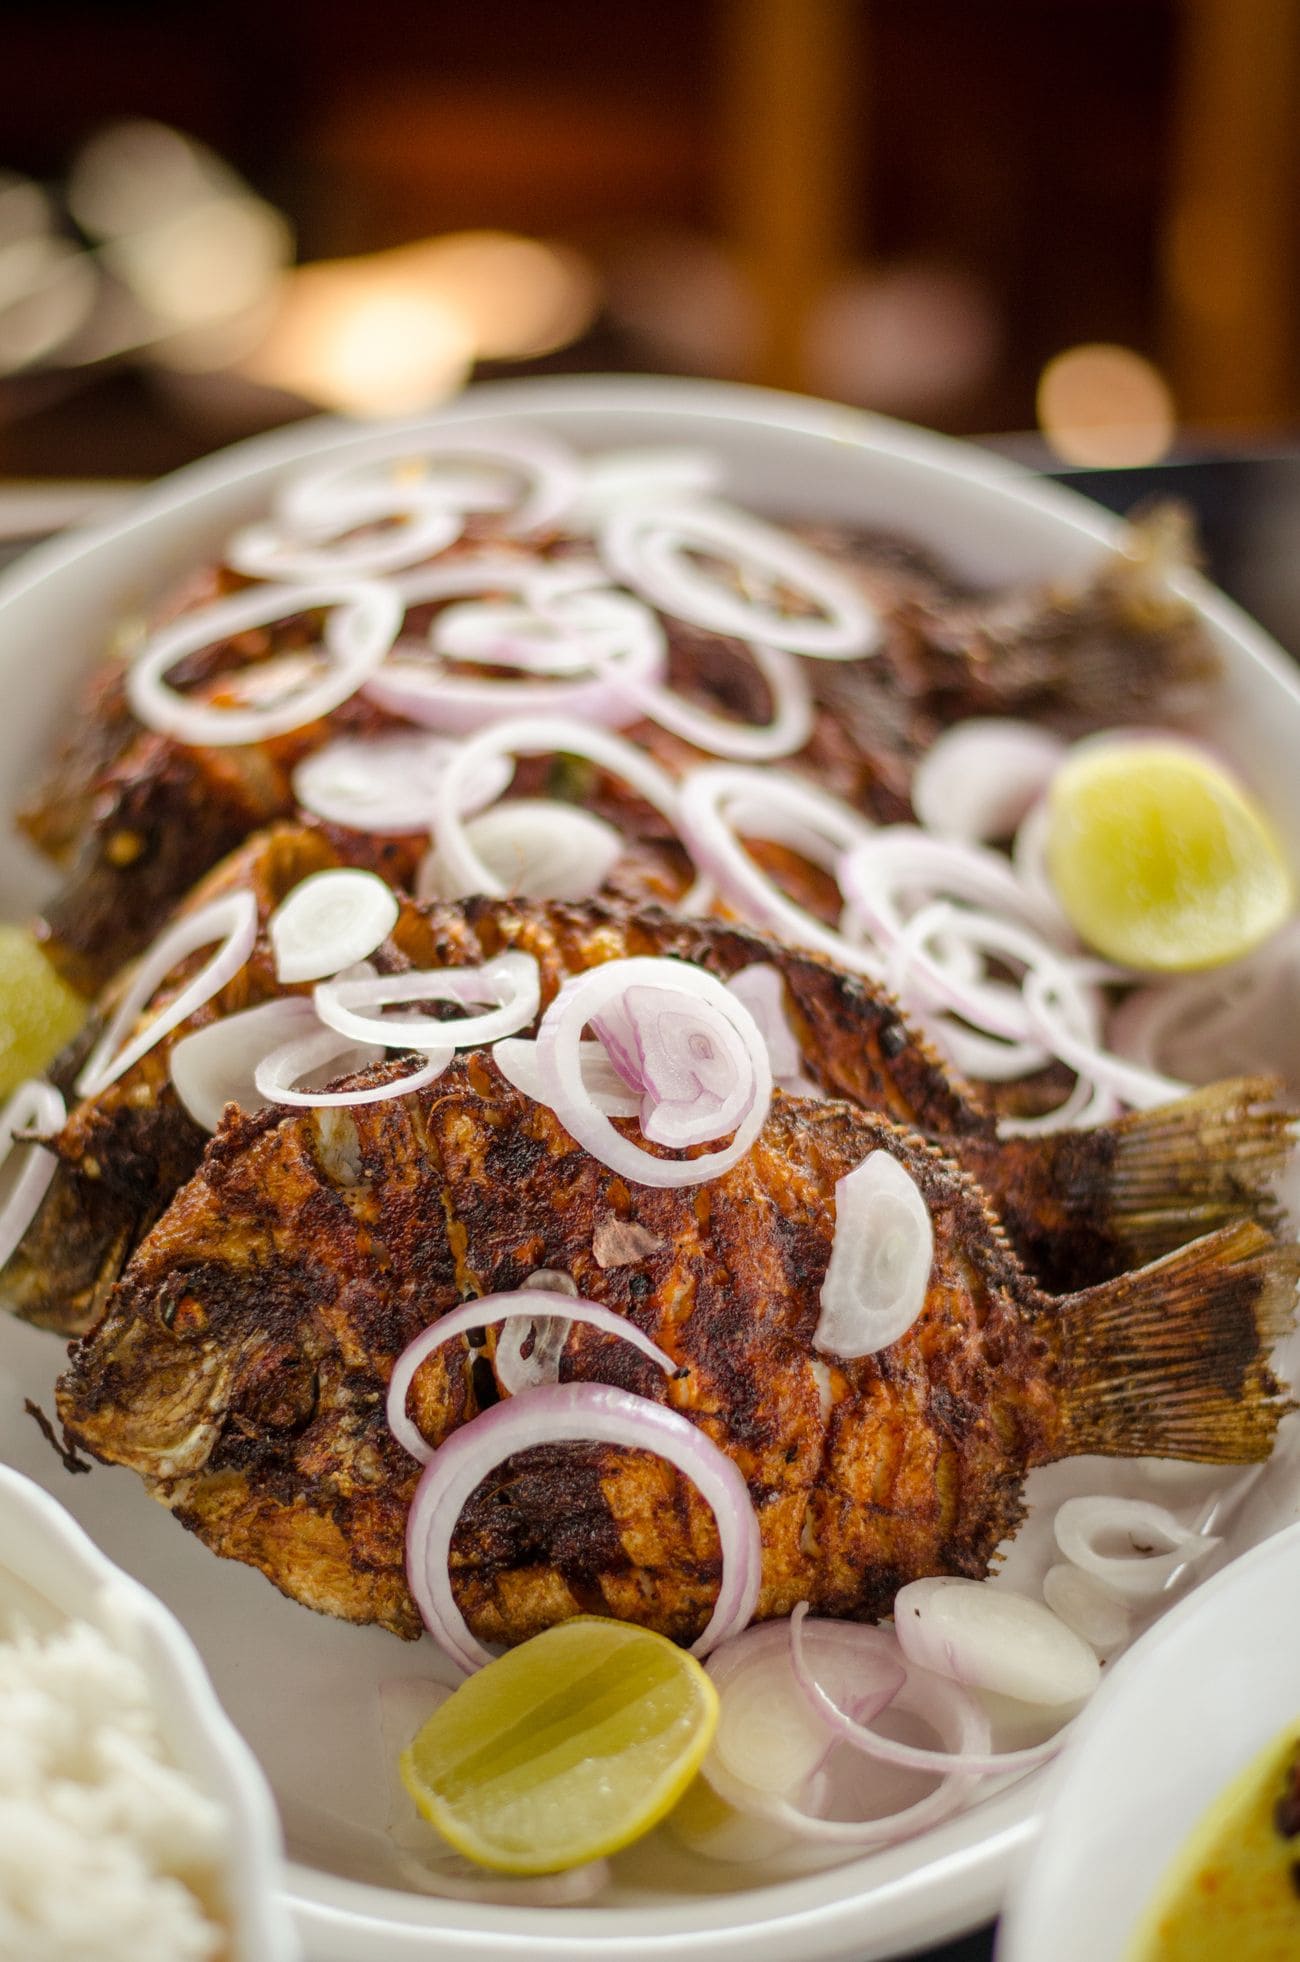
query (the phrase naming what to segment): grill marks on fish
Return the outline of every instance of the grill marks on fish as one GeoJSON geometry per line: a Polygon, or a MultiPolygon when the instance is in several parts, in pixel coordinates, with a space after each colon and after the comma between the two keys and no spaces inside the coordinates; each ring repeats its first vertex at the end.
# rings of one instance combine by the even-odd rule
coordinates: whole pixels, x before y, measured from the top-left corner
{"type": "MultiPolygon", "coordinates": [[[[266,1114],[225,1126],[193,1179],[135,1254],[100,1326],[75,1350],[58,1399],[68,1437],[107,1461],[129,1464],[216,1552],[250,1562],[307,1604],[412,1636],[419,1628],[402,1572],[402,1528],[418,1471],[389,1435],[382,1400],[395,1359],[416,1332],[465,1298],[518,1286],[538,1266],[554,1268],[653,1336],[683,1369],[668,1382],[639,1352],[579,1325],[565,1344],[562,1378],[608,1381],[681,1410],[732,1456],[748,1482],[764,1542],[760,1616],[782,1615],[804,1597],[821,1613],[878,1617],[904,1580],[935,1571],[979,1575],[1020,1518],[1027,1469],[1081,1449],[1247,1459],[1266,1454],[1281,1403],[1262,1356],[1284,1318],[1297,1260],[1253,1226],[1207,1241],[1144,1275],[1055,1304],[1029,1282],[975,1184],[927,1143],[864,1111],[778,1096],[756,1148],[725,1177],[699,1189],[632,1188],[577,1149],[552,1114],[506,1086],[486,1053],[471,1053],[425,1093],[353,1111],[359,1176],[338,1183],[317,1117],[266,1114]],[[910,1333],[879,1356],[838,1363],[810,1347],[832,1237],[834,1182],[875,1148],[890,1150],[918,1182],[934,1220],[936,1257],[924,1314],[910,1333]],[[597,1220],[613,1211],[662,1243],[634,1266],[601,1269],[593,1245],[597,1220]]],[[[579,1609],[599,1609],[690,1639],[706,1621],[719,1574],[716,1527],[694,1489],[646,1453],[590,1447],[525,1451],[484,1482],[467,1506],[453,1544],[454,1589],[482,1638],[516,1641],[579,1609]]],[[[476,1412],[472,1346],[458,1338],[419,1371],[408,1408],[432,1444],[476,1412]]]]}

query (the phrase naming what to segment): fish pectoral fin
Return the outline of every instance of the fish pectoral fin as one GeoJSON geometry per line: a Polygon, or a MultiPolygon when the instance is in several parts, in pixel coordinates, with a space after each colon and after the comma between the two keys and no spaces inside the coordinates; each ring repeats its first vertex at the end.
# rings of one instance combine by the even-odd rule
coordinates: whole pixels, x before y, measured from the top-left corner
{"type": "Polygon", "coordinates": [[[1065,1447],[1057,1456],[1091,1453],[1115,1456],[1167,1456],[1212,1463],[1245,1463],[1268,1458],[1280,1417],[1294,1407],[1268,1365],[1272,1346],[1293,1327],[1300,1246],[1278,1243],[1259,1225],[1241,1221],[1131,1273],[1055,1302],[1060,1318],[1058,1358],[1065,1447]]]}

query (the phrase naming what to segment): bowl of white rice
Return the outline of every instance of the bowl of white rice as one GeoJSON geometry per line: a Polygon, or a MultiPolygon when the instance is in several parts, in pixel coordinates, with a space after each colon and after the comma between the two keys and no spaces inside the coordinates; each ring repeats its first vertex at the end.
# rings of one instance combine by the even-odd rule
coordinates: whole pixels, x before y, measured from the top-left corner
{"type": "Polygon", "coordinates": [[[0,1465],[0,1962],[295,1962],[301,1951],[279,1894],[282,1833],[269,1789],[251,1753],[222,1710],[193,1645],[169,1611],[103,1556],[59,1504],[30,1480],[0,1465]]]}

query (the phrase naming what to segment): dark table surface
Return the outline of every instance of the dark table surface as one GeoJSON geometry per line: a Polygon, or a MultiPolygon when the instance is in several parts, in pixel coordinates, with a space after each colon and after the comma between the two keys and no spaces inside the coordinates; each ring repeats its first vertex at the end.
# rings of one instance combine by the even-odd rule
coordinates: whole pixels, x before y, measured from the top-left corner
{"type": "MultiPolygon", "coordinates": [[[[1194,519],[1205,571],[1278,639],[1289,652],[1300,653],[1300,554],[1294,547],[1300,535],[1300,449],[1275,448],[1248,453],[1197,452],[1180,455],[1154,467],[1121,471],[1094,471],[1053,468],[1037,438],[999,440],[994,446],[1125,515],[1158,498],[1175,498],[1187,506],[1194,519]]],[[[995,1929],[987,1926],[949,1944],[915,1953],[929,1962],[991,1962],[995,1929]]],[[[31,536],[0,538],[0,566],[23,550],[41,527],[34,521],[31,536]]]]}

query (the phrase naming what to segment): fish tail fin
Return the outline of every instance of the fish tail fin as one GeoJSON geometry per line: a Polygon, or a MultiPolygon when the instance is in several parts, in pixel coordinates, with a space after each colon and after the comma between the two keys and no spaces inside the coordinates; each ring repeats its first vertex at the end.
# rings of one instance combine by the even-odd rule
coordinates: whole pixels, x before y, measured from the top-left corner
{"type": "Polygon", "coordinates": [[[1238,1222],[1135,1272],[1063,1298],[1054,1304],[1061,1318],[1062,1406],[1067,1442],[1063,1455],[1167,1456],[1213,1463],[1250,1463],[1268,1457],[1280,1417],[1294,1407],[1269,1365],[1270,1350],[1293,1326],[1300,1246],[1279,1243],[1254,1222],[1238,1222]]]}
{"type": "Polygon", "coordinates": [[[1277,1232],[1285,1214],[1279,1188],[1297,1145],[1296,1115],[1277,1106],[1280,1084],[1270,1077],[1219,1081],[1169,1103],[1086,1130],[1008,1139],[975,1147],[991,1161],[970,1166],[991,1191],[1015,1243],[1049,1292],[1068,1292],[1146,1264],[1202,1236],[1246,1218],[1277,1232]]]}

